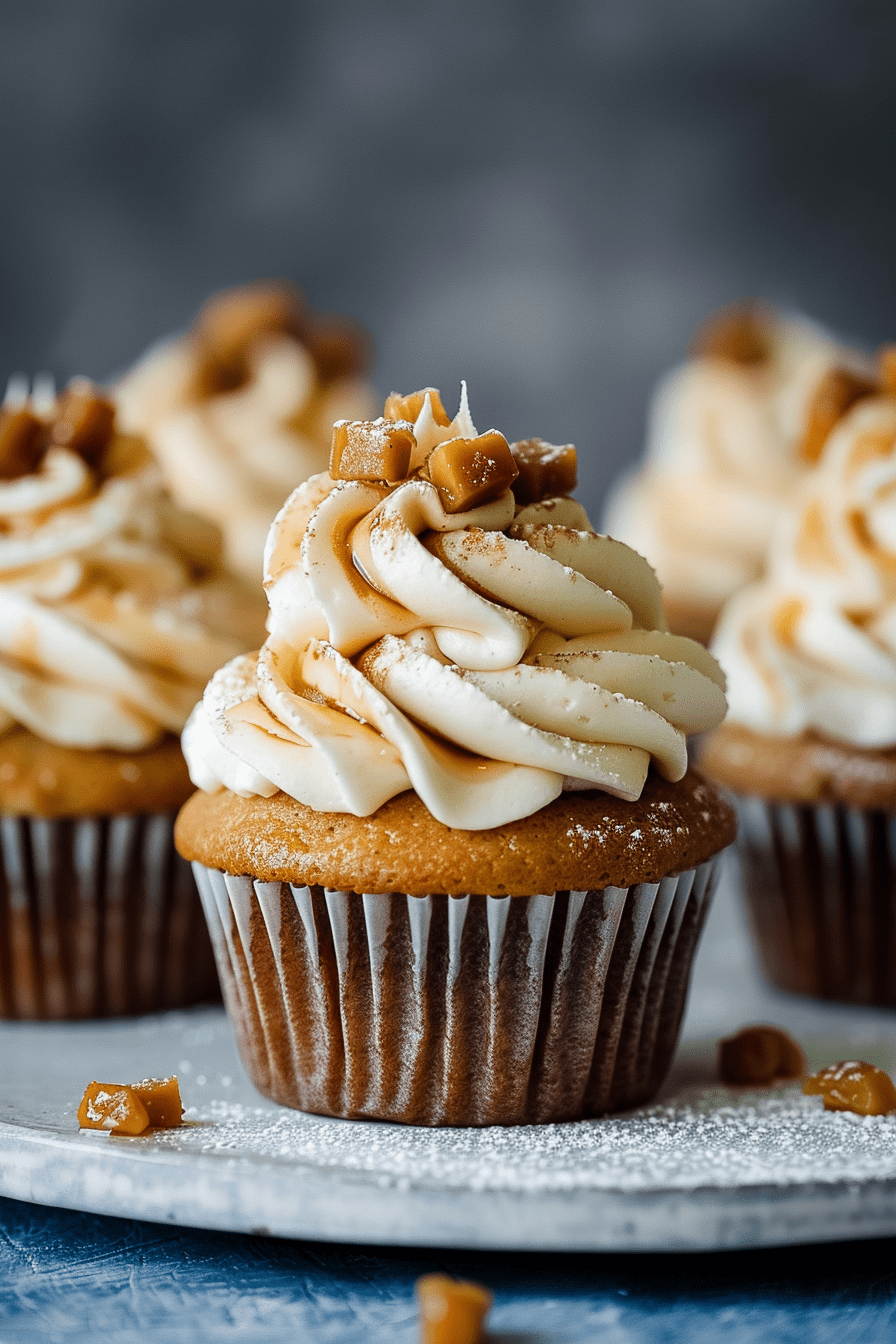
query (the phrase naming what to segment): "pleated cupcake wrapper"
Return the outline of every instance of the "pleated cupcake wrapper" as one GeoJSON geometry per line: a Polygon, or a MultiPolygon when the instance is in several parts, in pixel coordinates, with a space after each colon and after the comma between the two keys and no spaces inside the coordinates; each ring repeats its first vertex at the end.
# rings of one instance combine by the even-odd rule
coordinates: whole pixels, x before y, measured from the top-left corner
{"type": "Polygon", "coordinates": [[[781,988],[813,996],[866,1004],[896,1005],[896,817],[881,811],[852,809],[831,805],[794,805],[744,797],[736,799],[740,823],[738,850],[748,910],[768,977],[781,988]]]}
{"type": "Polygon", "coordinates": [[[436,1125],[515,1124],[569,1119],[632,1107],[653,1095],[663,1080],[678,1038],[692,959],[711,893],[715,860],[655,884],[524,897],[363,894],[234,877],[194,864],[227,1004],[247,1071],[259,1090],[282,1104],[318,1113],[436,1125]]]}
{"type": "Polygon", "coordinates": [[[97,1017],[147,1012],[219,997],[214,960],[190,868],[173,849],[173,814],[140,814],[80,819],[49,819],[0,815],[0,1017],[54,1019],[97,1017]]]}

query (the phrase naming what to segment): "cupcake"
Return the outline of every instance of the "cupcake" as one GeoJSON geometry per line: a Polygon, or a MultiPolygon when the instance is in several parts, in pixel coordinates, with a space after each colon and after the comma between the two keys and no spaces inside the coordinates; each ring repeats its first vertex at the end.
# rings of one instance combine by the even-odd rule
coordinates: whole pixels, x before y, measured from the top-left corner
{"type": "Polygon", "coordinates": [[[819,329],[756,304],[724,309],[696,333],[690,360],[663,379],[650,408],[646,462],[613,493],[607,511],[607,529],[644,553],[656,567],[663,589],[664,608],[672,629],[707,643],[725,600],[760,575],[782,503],[789,498],[817,447],[807,436],[813,394],[822,375],[836,364],[867,374],[862,356],[841,347],[819,329]]]}
{"type": "Polygon", "coordinates": [[[0,411],[0,1017],[69,1018],[141,1011],[187,1003],[216,992],[215,972],[192,876],[173,850],[172,815],[192,790],[177,737],[210,671],[250,643],[257,621],[219,565],[220,540],[211,526],[173,507],[144,443],[115,431],[113,406],[83,379],[44,405],[13,393],[0,411]]]}
{"type": "Polygon", "coordinates": [[[272,519],[297,482],[327,467],[332,423],[337,416],[365,416],[373,412],[373,395],[365,375],[371,357],[366,333],[348,321],[311,313],[300,292],[288,284],[271,282],[221,292],[206,303],[188,334],[153,348],[116,386],[115,392],[122,428],[145,436],[162,465],[169,487],[178,503],[212,520],[223,532],[226,562],[232,569],[258,583],[265,541],[272,519]]]}
{"type": "MultiPolygon", "coordinates": [[[[833,426],[815,425],[821,456],[781,521],[765,578],[733,597],[722,615],[713,648],[729,676],[730,719],[709,741],[704,757],[706,771],[737,794],[741,825],[739,846],[746,898],[766,974],[780,987],[816,997],[885,1005],[896,1005],[896,508],[896,395],[879,387],[874,395],[861,395],[833,426]]],[[[828,421],[835,418],[836,402],[828,395],[828,421]]]]}
{"type": "Polygon", "coordinates": [[[693,953],[712,887],[716,856],[733,838],[733,814],[720,795],[687,765],[686,735],[717,725],[724,711],[723,677],[706,649],[666,631],[657,579],[647,562],[621,543],[595,533],[569,491],[575,483],[575,449],[531,439],[511,446],[498,431],[477,432],[464,395],[453,420],[435,390],[388,398],[384,419],[335,425],[330,469],[294,491],[272,525],[264,558],[270,634],[259,654],[236,659],[213,677],[185,732],[183,745],[198,792],[181,811],[175,832],[180,852],[194,864],[243,1061],[259,1090],[281,1103],[316,1113],[431,1125],[517,1124],[571,1119],[637,1105],[660,1086],[677,1039],[693,953]]]}

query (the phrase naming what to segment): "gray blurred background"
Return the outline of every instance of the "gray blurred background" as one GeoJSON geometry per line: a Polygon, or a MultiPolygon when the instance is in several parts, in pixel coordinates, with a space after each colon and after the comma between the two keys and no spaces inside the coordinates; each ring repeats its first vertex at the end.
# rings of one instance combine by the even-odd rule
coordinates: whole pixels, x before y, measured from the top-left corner
{"type": "Polygon", "coordinates": [[[160,335],[184,326],[210,290],[263,276],[291,276],[320,308],[347,312],[368,324],[378,342],[377,383],[383,391],[434,383],[450,398],[465,375],[477,424],[579,444],[585,502],[595,506],[613,475],[641,449],[646,399],[657,374],[683,354],[693,324],[712,306],[754,293],[802,310],[867,344],[896,335],[894,128],[896,124],[896,4],[801,0],[599,0],[449,0],[436,4],[339,0],[314,6],[298,0],[4,0],[0,9],[0,239],[0,373],[48,368],[63,379],[78,371],[101,377],[122,369],[160,335]]]}

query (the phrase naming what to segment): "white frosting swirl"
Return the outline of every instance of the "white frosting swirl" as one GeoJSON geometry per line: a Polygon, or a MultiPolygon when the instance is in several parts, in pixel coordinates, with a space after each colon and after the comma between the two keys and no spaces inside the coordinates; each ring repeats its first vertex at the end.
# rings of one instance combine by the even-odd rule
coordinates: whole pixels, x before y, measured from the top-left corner
{"type": "Polygon", "coordinates": [[[223,578],[216,559],[220,541],[209,525],[175,510],[142,443],[121,438],[112,441],[102,475],[95,473],[75,451],[51,446],[34,473],[0,483],[0,732],[18,724],[51,741],[78,748],[110,747],[131,750],[149,747],[166,732],[179,733],[208,675],[245,643],[226,632],[224,600],[234,585],[223,578]]]}
{"type": "Polygon", "coordinates": [[[643,551],[655,566],[669,601],[705,610],[709,623],[729,595],[759,576],[783,502],[791,495],[806,466],[797,452],[805,430],[809,400],[823,373],[835,364],[861,367],[861,358],[805,322],[778,317],[767,321],[769,358],[751,365],[711,356],[696,357],[667,375],[657,390],[650,410],[646,464],[617,488],[606,510],[608,530],[643,551]]]}
{"type": "Polygon", "coordinates": [[[732,599],[721,617],[713,647],[730,678],[730,719],[766,734],[791,737],[808,731],[861,748],[896,746],[896,398],[882,396],[858,402],[832,431],[817,467],[807,476],[792,508],[783,517],[770,556],[767,577],[732,599]]]}
{"type": "Polygon", "coordinates": [[[248,381],[238,389],[197,398],[194,390],[201,353],[196,341],[189,335],[152,349],[114,389],[123,428],[145,435],[160,462],[176,502],[213,520],[223,532],[227,563],[256,582],[260,573],[265,541],[272,519],[295,483],[327,467],[333,421],[339,417],[362,418],[373,411],[373,394],[370,385],[360,377],[345,377],[322,386],[307,347],[289,334],[271,334],[254,341],[247,351],[248,381]]]}
{"type": "MultiPolygon", "coordinates": [[[[203,789],[269,796],[279,789],[315,809],[369,815],[393,795],[413,787],[435,817],[450,826],[484,830],[534,813],[566,788],[599,788],[632,800],[639,798],[651,759],[668,779],[679,779],[687,767],[686,734],[716,726],[725,712],[724,679],[712,656],[691,641],[667,633],[658,582],[648,563],[625,545],[592,531],[582,508],[571,500],[550,500],[516,511],[511,490],[467,512],[448,514],[430,481],[418,476],[395,485],[370,481],[335,481],[321,473],[295,490],[271,527],[264,559],[270,634],[259,654],[234,660],[212,679],[184,734],[184,749],[194,782],[203,789]]],[[[416,461],[446,439],[477,437],[464,397],[460,412],[449,427],[436,425],[428,394],[415,425],[416,461]]]]}

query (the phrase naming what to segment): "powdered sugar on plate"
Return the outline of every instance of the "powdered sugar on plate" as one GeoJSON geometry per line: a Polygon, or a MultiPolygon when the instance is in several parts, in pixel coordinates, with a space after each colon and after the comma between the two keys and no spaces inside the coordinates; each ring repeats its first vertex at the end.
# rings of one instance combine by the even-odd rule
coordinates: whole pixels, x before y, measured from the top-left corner
{"type": "Polygon", "coordinates": [[[206,1122],[193,1128],[157,1135],[156,1144],[213,1156],[313,1168],[401,1189],[500,1191],[522,1194],[585,1190],[662,1191],[896,1179],[896,1117],[861,1117],[824,1111],[819,1097],[804,1097],[794,1084],[766,1090],[686,1087],[672,1100],[622,1116],[565,1124],[511,1128],[427,1129],[363,1122],[349,1122],[218,1101],[186,1113],[188,1118],[206,1122]]]}

